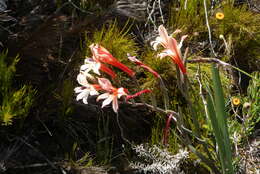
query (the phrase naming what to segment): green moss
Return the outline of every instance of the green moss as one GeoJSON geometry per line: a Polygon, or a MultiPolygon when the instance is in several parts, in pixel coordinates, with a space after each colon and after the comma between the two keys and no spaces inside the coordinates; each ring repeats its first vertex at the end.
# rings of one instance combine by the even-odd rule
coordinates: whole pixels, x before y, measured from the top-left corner
{"type": "Polygon", "coordinates": [[[87,37],[86,40],[86,49],[87,56],[91,56],[90,51],[88,46],[93,43],[97,43],[101,45],[107,49],[110,53],[120,61],[124,63],[128,63],[129,65],[129,62],[127,58],[127,53],[129,53],[132,55],[136,55],[136,54],[139,50],[132,36],[131,37],[128,33],[131,28],[131,26],[129,26],[128,21],[125,25],[123,29],[118,28],[117,26],[117,22],[113,22],[107,26],[105,26],[100,30],[94,32],[93,36],[87,37]]]}
{"type": "Polygon", "coordinates": [[[204,10],[203,1],[199,0],[188,1],[185,8],[185,0],[180,0],[180,4],[176,5],[176,3],[173,4],[171,8],[170,13],[169,26],[173,27],[175,29],[181,29],[185,32],[189,32],[189,33],[205,31],[206,30],[205,21],[205,17],[204,10]]]}

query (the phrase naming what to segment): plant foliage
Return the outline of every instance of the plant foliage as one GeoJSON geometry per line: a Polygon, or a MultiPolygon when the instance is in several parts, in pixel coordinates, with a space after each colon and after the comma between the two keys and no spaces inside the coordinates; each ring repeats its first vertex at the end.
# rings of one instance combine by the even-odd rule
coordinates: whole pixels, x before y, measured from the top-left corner
{"type": "Polygon", "coordinates": [[[29,111],[32,106],[33,102],[33,98],[35,94],[35,90],[32,89],[32,87],[24,85],[21,88],[17,89],[13,88],[12,82],[13,84],[13,82],[16,69],[15,66],[19,60],[18,57],[14,58],[8,65],[7,60],[7,52],[2,52],[0,55],[0,87],[1,85],[0,92],[0,103],[1,101],[0,110],[0,122],[4,125],[11,125],[13,121],[13,119],[23,119],[28,115],[29,111]]]}

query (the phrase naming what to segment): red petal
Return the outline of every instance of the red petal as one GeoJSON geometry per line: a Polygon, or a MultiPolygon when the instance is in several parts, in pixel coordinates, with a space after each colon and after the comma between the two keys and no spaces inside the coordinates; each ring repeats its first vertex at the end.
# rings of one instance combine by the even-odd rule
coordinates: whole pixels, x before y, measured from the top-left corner
{"type": "Polygon", "coordinates": [[[133,76],[135,75],[135,72],[133,71],[125,65],[120,62],[114,57],[112,55],[108,50],[101,46],[97,45],[93,46],[92,44],[91,47],[92,53],[94,56],[96,60],[109,64],[118,68],[125,72],[132,77],[133,76]]]}
{"type": "Polygon", "coordinates": [[[175,56],[177,57],[172,57],[172,59],[178,66],[182,72],[184,74],[188,73],[187,72],[185,67],[182,61],[179,57],[180,56],[175,56]]]}
{"type": "Polygon", "coordinates": [[[117,77],[116,76],[116,74],[109,68],[103,64],[101,64],[100,70],[111,76],[113,78],[117,77]]]}
{"type": "Polygon", "coordinates": [[[96,84],[91,85],[98,91],[102,89],[100,85],[96,84]]]}

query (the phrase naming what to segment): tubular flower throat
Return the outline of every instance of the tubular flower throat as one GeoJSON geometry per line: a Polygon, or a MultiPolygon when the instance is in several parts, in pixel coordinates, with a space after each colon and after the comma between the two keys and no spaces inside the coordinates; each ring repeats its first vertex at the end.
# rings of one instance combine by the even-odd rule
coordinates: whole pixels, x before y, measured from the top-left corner
{"type": "Polygon", "coordinates": [[[128,92],[125,88],[117,88],[113,87],[111,83],[108,79],[102,78],[98,78],[98,81],[101,88],[106,91],[106,93],[99,95],[96,100],[98,101],[104,99],[103,103],[102,104],[102,108],[108,105],[112,102],[112,107],[114,112],[117,113],[118,111],[119,106],[118,105],[118,99],[125,95],[126,97],[128,92]]]}
{"type": "MultiPolygon", "coordinates": [[[[158,29],[159,33],[159,35],[156,39],[156,40],[151,42],[152,47],[153,45],[154,50],[157,50],[158,45],[160,45],[164,47],[164,50],[159,54],[157,55],[161,58],[163,58],[167,56],[171,57],[174,63],[176,63],[184,75],[185,73],[186,75],[186,69],[183,62],[182,58],[181,51],[182,44],[187,35],[182,36],[179,45],[178,42],[173,37],[169,36],[167,31],[164,27],[163,25],[160,25],[158,29]]],[[[180,31],[181,30],[177,30],[173,33],[179,33],[180,31]]]]}
{"type": "Polygon", "coordinates": [[[97,44],[91,44],[90,47],[91,51],[93,55],[93,59],[98,62],[101,62],[109,64],[118,68],[125,72],[130,76],[133,77],[135,74],[135,72],[133,71],[125,65],[120,62],[114,57],[112,55],[108,50],[101,46],[97,44]]]}

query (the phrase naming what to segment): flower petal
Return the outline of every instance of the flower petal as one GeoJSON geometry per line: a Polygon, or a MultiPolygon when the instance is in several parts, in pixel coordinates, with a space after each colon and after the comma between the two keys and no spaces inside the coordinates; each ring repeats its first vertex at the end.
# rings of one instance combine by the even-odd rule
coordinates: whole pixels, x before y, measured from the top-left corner
{"type": "Polygon", "coordinates": [[[113,96],[113,101],[112,106],[115,113],[117,113],[119,107],[118,106],[118,100],[116,96],[113,96]]]}
{"type": "Polygon", "coordinates": [[[117,77],[116,76],[116,74],[109,68],[103,64],[101,64],[100,70],[111,76],[113,78],[117,77]]]}
{"type": "Polygon", "coordinates": [[[105,78],[98,78],[98,82],[102,89],[106,90],[107,91],[112,91],[113,89],[114,88],[109,80],[105,78]]]}
{"type": "Polygon", "coordinates": [[[163,25],[160,25],[158,29],[159,33],[160,36],[163,41],[167,43],[168,41],[168,36],[169,38],[168,33],[167,31],[163,25]]]}
{"type": "Polygon", "coordinates": [[[116,67],[127,73],[131,77],[135,75],[135,72],[133,71],[125,65],[123,64],[114,57],[113,56],[107,49],[97,44],[91,44],[90,46],[93,56],[94,60],[97,60],[95,61],[106,63],[116,67]]]}
{"type": "Polygon", "coordinates": [[[90,69],[90,64],[85,64],[81,66],[80,69],[82,71],[88,71],[89,72],[90,71],[89,67],[90,69]]]}
{"type": "Polygon", "coordinates": [[[103,101],[102,106],[102,108],[106,106],[107,105],[109,105],[114,98],[113,95],[109,95],[109,97],[103,101]]]}
{"type": "Polygon", "coordinates": [[[158,57],[162,58],[161,59],[167,56],[171,56],[169,57],[175,56],[175,53],[171,51],[173,50],[168,49],[163,50],[160,54],[159,52],[158,57]]]}
{"type": "Polygon", "coordinates": [[[97,101],[104,99],[109,97],[110,94],[109,93],[106,93],[99,95],[96,100],[97,101]]]}
{"type": "Polygon", "coordinates": [[[124,95],[127,95],[124,88],[120,87],[122,88],[117,89],[117,97],[119,98],[124,95]]]}
{"type": "Polygon", "coordinates": [[[100,93],[94,89],[92,89],[91,91],[90,89],[90,93],[91,97],[93,95],[98,95],[100,93]]]}
{"type": "Polygon", "coordinates": [[[100,75],[100,74],[99,70],[101,66],[101,63],[97,62],[96,62],[93,68],[93,72],[96,74],[100,75]]]}
{"type": "Polygon", "coordinates": [[[83,73],[79,73],[77,77],[77,80],[80,85],[84,86],[88,86],[89,85],[85,75],[83,73]]]}
{"type": "Polygon", "coordinates": [[[88,104],[88,100],[87,102],[88,97],[89,96],[85,97],[82,99],[82,100],[84,104],[88,104]]]}
{"type": "Polygon", "coordinates": [[[78,101],[84,98],[87,98],[89,94],[89,91],[87,90],[85,90],[83,91],[77,95],[76,100],[78,101]]]}
{"type": "Polygon", "coordinates": [[[178,48],[181,49],[183,42],[188,36],[189,35],[185,35],[181,37],[181,40],[179,44],[178,43],[178,48]]]}
{"type": "Polygon", "coordinates": [[[77,93],[83,92],[82,91],[86,88],[84,87],[80,86],[82,87],[78,87],[74,88],[74,92],[77,93]]]}

